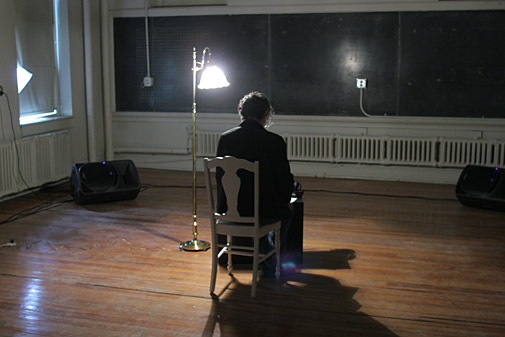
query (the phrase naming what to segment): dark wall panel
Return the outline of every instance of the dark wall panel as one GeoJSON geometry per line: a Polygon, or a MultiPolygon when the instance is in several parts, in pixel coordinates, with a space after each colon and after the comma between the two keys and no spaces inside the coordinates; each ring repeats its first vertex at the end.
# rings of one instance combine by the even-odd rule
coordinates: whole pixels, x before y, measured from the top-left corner
{"type": "Polygon", "coordinates": [[[401,13],[402,24],[399,93],[399,110],[402,115],[412,116],[483,117],[505,117],[505,11],[477,12],[449,12],[401,13]]]}
{"type": "MultiPolygon", "coordinates": [[[[142,88],[141,83],[147,72],[144,18],[118,18],[114,20],[115,50],[115,63],[116,107],[118,111],[153,111],[190,112],[192,108],[192,48],[197,47],[197,61],[201,62],[202,52],[205,47],[210,47],[212,55],[211,60],[223,70],[232,86],[211,91],[197,90],[197,108],[199,112],[235,112],[238,101],[244,93],[253,90],[268,91],[268,60],[265,51],[268,47],[267,21],[268,16],[247,16],[167,17],[149,19],[150,51],[150,66],[155,85],[149,88],[142,88]]],[[[198,71],[197,82],[201,75],[198,71]]]]}
{"type": "Polygon", "coordinates": [[[271,98],[277,114],[306,115],[362,116],[359,105],[360,92],[355,83],[357,77],[368,78],[368,87],[364,92],[364,108],[371,115],[505,118],[505,11],[454,11],[450,12],[415,12],[212,16],[194,17],[149,17],[151,74],[156,86],[142,89],[141,82],[147,71],[144,18],[115,18],[114,23],[116,105],[117,111],[147,111],[190,112],[192,99],[192,47],[197,46],[199,61],[205,45],[211,48],[213,61],[223,68],[231,84],[228,88],[207,91],[197,90],[197,108],[199,112],[235,112],[238,101],[245,93],[255,90],[267,93],[271,98]]]}
{"type": "Polygon", "coordinates": [[[318,115],[362,115],[359,108],[359,91],[356,87],[356,77],[368,77],[370,85],[367,91],[367,109],[379,114],[394,113],[396,108],[396,73],[398,18],[398,13],[389,13],[357,14],[344,14],[281,15],[272,17],[272,97],[277,112],[285,114],[306,114],[316,110],[318,115]]]}

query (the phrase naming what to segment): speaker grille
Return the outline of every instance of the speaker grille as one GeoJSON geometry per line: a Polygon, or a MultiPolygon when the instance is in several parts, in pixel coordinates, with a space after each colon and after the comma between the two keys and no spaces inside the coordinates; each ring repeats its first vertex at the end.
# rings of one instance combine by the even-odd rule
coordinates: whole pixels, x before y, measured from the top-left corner
{"type": "Polygon", "coordinates": [[[470,166],[464,170],[460,179],[460,186],[464,193],[471,195],[481,195],[490,193],[495,187],[498,182],[500,176],[498,169],[488,167],[470,166]]]}
{"type": "Polygon", "coordinates": [[[75,202],[79,204],[99,202],[103,202],[135,199],[140,191],[141,186],[138,174],[134,164],[131,160],[119,160],[114,161],[79,164],[74,164],[71,175],[71,193],[75,202]]]}
{"type": "Polygon", "coordinates": [[[468,165],[462,172],[458,180],[456,188],[456,196],[461,203],[467,206],[484,208],[505,211],[505,181],[504,176],[505,170],[495,167],[491,167],[468,165]]]}
{"type": "Polygon", "coordinates": [[[101,163],[89,163],[84,165],[80,167],[79,172],[81,179],[82,186],[88,189],[93,192],[104,192],[116,186],[117,185],[118,175],[115,169],[110,165],[105,162],[101,163]]]}

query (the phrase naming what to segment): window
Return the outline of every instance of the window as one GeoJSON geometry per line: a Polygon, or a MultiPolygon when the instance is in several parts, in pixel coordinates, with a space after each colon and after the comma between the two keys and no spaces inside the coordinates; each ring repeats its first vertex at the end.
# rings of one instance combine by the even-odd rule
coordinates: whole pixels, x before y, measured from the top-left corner
{"type": "Polygon", "coordinates": [[[32,123],[45,116],[58,115],[59,105],[58,52],[57,25],[55,11],[57,0],[15,0],[16,14],[16,43],[18,59],[18,86],[20,105],[20,121],[21,125],[32,123]],[[26,81],[26,86],[22,87],[23,81],[26,81]],[[29,77],[23,78],[24,74],[29,77]]]}

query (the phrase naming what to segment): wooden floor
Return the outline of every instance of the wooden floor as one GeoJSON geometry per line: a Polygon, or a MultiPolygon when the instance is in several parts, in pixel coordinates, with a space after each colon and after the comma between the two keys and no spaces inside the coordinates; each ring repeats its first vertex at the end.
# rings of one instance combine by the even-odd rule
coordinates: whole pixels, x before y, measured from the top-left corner
{"type": "MultiPolygon", "coordinates": [[[[251,272],[244,268],[236,270],[234,283],[222,267],[216,283],[219,300],[209,297],[210,252],[179,252],[179,243],[191,239],[191,173],[140,169],[141,180],[146,187],[135,200],[80,206],[69,200],[67,184],[35,196],[31,195],[0,203],[0,221],[52,197],[52,203],[43,207],[47,209],[0,226],[0,245],[15,239],[16,247],[0,247],[0,336],[505,336],[505,213],[462,206],[454,197],[454,186],[388,182],[299,178],[305,188],[304,247],[304,264],[298,266],[296,273],[285,277],[279,283],[269,278],[260,279],[255,300],[250,298],[251,272]]],[[[199,239],[210,240],[205,191],[198,188],[199,239]]]]}

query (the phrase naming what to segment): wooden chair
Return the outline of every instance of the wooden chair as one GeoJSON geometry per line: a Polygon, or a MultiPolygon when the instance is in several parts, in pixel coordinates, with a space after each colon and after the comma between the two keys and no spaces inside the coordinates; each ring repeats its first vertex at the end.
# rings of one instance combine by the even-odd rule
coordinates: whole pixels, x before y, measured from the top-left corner
{"type": "Polygon", "coordinates": [[[232,255],[253,256],[253,275],[251,296],[255,298],[256,292],[257,276],[259,264],[276,253],[276,278],[280,278],[280,220],[270,224],[260,225],[259,210],[259,162],[250,162],[244,159],[227,156],[210,159],[204,158],[205,179],[210,209],[210,217],[212,237],[212,270],[210,288],[210,294],[214,295],[217,272],[218,260],[224,253],[228,253],[228,271],[231,276],[233,270],[232,255]],[[254,176],[254,217],[241,217],[237,209],[241,180],[236,172],[242,169],[253,172],[254,176]],[[211,169],[214,169],[219,166],[224,172],[222,179],[222,186],[226,196],[228,209],[226,214],[217,214],[213,186],[211,180],[211,169]],[[260,254],[259,249],[260,238],[266,235],[273,230],[275,231],[275,248],[266,253],[260,254]],[[234,236],[253,238],[253,247],[235,245],[232,241],[234,236]],[[218,235],[225,235],[227,239],[225,243],[218,244],[218,235]]]}

